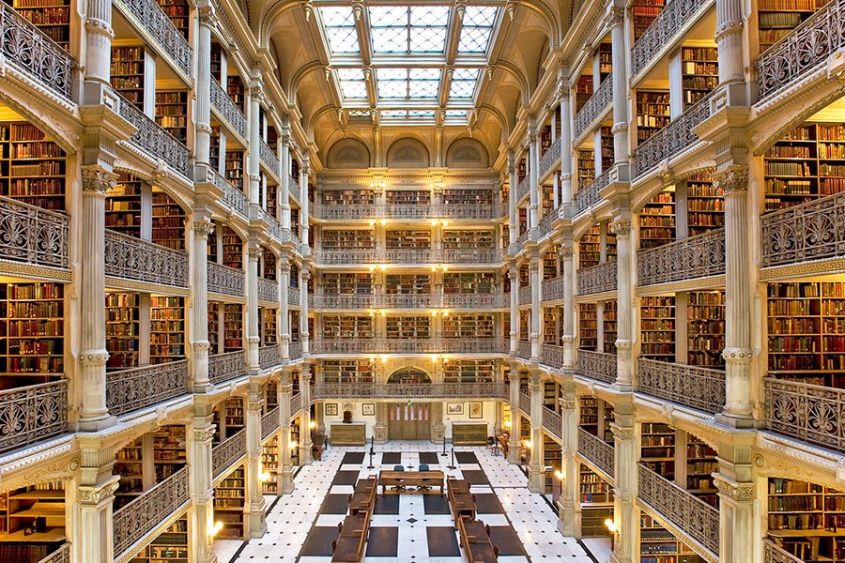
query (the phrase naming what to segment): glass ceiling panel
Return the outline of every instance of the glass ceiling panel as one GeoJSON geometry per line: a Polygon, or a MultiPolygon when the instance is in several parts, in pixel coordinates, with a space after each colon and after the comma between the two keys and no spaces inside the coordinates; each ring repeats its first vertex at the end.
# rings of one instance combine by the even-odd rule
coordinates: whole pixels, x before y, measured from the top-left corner
{"type": "Polygon", "coordinates": [[[478,69],[461,68],[453,70],[452,80],[450,86],[450,90],[449,97],[450,101],[457,99],[467,100],[472,98],[476,89],[477,84],[480,72],[478,69]]]}
{"type": "Polygon", "coordinates": [[[329,44],[329,50],[334,54],[358,54],[360,50],[354,14],[351,7],[323,7],[319,10],[329,44]]]}
{"type": "Polygon", "coordinates": [[[376,70],[376,80],[378,97],[383,100],[423,100],[427,99],[433,101],[437,99],[440,82],[440,69],[436,68],[381,68],[376,70]]]}
{"type": "Polygon", "coordinates": [[[367,98],[367,88],[362,69],[346,68],[336,70],[338,80],[340,87],[342,96],[346,99],[354,99],[358,100],[367,98]]]}
{"type": "Polygon", "coordinates": [[[493,29],[496,20],[498,9],[494,7],[474,6],[467,6],[462,21],[462,26],[458,48],[458,52],[462,54],[479,54],[486,53],[489,47],[493,29]]]}
{"type": "Polygon", "coordinates": [[[421,54],[444,53],[445,49],[450,8],[442,5],[433,5],[429,6],[369,6],[369,18],[374,54],[421,54]]]}

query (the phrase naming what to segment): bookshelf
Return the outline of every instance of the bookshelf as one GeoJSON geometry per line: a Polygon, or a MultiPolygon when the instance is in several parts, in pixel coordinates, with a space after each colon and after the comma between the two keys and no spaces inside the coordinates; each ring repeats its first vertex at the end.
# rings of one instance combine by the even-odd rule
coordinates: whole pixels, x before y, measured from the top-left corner
{"type": "Polygon", "coordinates": [[[321,235],[321,248],[326,249],[372,249],[375,245],[375,234],[373,230],[351,229],[323,229],[321,235]]]}
{"type": "Polygon", "coordinates": [[[615,420],[613,405],[605,401],[601,400],[600,403],[602,415],[602,423],[599,429],[598,435],[604,441],[609,444],[614,444],[615,440],[613,433],[612,426],[615,420]]]}
{"type": "Polygon", "coordinates": [[[111,66],[111,72],[110,79],[112,87],[137,108],[143,111],[144,107],[144,91],[145,57],[144,48],[139,46],[131,47],[112,47],[111,66]]]}
{"type": "Polygon", "coordinates": [[[580,408],[579,426],[589,433],[598,436],[599,416],[599,407],[598,398],[583,396],[579,398],[580,408]]]}
{"type": "Polygon", "coordinates": [[[105,228],[139,238],[141,237],[141,232],[142,184],[140,180],[130,174],[120,174],[115,185],[107,189],[105,204],[105,228]]]}
{"type": "Polygon", "coordinates": [[[228,303],[223,305],[224,352],[229,352],[243,349],[243,318],[242,305],[228,303]]]}
{"type": "Polygon", "coordinates": [[[219,342],[219,326],[220,305],[218,302],[208,301],[208,338],[210,346],[209,354],[213,354],[220,353],[219,342]]]}
{"type": "Polygon", "coordinates": [[[151,296],[150,301],[150,364],[158,364],[183,359],[185,355],[185,325],[184,298],[180,297],[158,296],[151,296]]]}
{"type": "Polygon", "coordinates": [[[262,270],[260,274],[262,278],[274,281],[277,279],[276,274],[276,264],[277,260],[275,255],[269,247],[265,246],[262,249],[262,270]]]}
{"type": "Polygon", "coordinates": [[[226,433],[221,435],[221,441],[234,435],[245,427],[245,417],[244,402],[242,397],[229,397],[222,406],[221,412],[224,417],[220,428],[226,433]]]}
{"type": "Polygon", "coordinates": [[[46,482],[0,494],[0,561],[9,562],[37,562],[58,549],[66,542],[65,524],[66,506],[62,482],[46,482]]]}
{"type": "Polygon", "coordinates": [[[519,340],[524,341],[529,341],[530,314],[530,310],[519,310],[519,340]]]}
{"type": "Polygon", "coordinates": [[[449,315],[443,319],[443,337],[448,339],[463,338],[493,338],[495,331],[495,320],[493,314],[473,314],[469,315],[449,315]]]}
{"type": "Polygon", "coordinates": [[[592,184],[595,179],[596,174],[595,161],[595,154],[593,150],[577,150],[577,167],[578,189],[582,189],[592,184]]]}
{"type": "Polygon", "coordinates": [[[675,429],[663,423],[641,423],[641,463],[668,480],[674,480],[675,470],[675,429]]]}
{"type": "Polygon", "coordinates": [[[432,232],[423,230],[388,230],[386,233],[386,249],[431,249],[432,232]]]}
{"type": "MultiPolygon", "coordinates": [[[[562,453],[561,446],[550,436],[546,432],[542,432],[543,446],[542,445],[543,459],[543,468],[551,468],[551,471],[545,471],[545,491],[551,492],[554,499],[555,493],[559,494],[559,489],[555,492],[556,480],[558,485],[559,483],[554,476],[555,471],[561,470],[562,466],[562,453]]],[[[486,432],[481,438],[482,442],[486,436],[486,432]]]]}
{"type": "Polygon", "coordinates": [[[270,477],[262,482],[262,492],[266,495],[275,495],[279,493],[277,477],[279,468],[278,434],[274,432],[262,445],[262,455],[261,453],[262,470],[268,474],[270,477]]]}
{"type": "Polygon", "coordinates": [[[637,135],[638,143],[642,143],[662,128],[669,124],[671,112],[670,114],[669,90],[638,90],[636,93],[636,113],[637,135]]]}
{"type": "Polygon", "coordinates": [[[243,464],[228,474],[214,489],[214,520],[222,522],[223,526],[217,537],[223,539],[244,539],[245,478],[245,472],[243,464]]]}
{"type": "Polygon", "coordinates": [[[641,301],[640,320],[641,344],[641,357],[670,362],[675,362],[675,296],[642,296],[641,301]]]}
{"type": "MultiPolygon", "coordinates": [[[[518,181],[520,182],[526,177],[527,173],[527,163],[525,157],[520,159],[518,164],[517,171],[518,181]]],[[[516,186],[513,187],[516,188],[516,186]]]]}
{"type": "Polygon", "coordinates": [[[233,186],[246,193],[244,182],[244,168],[245,152],[241,150],[231,150],[227,148],[225,152],[225,168],[224,173],[225,177],[233,186]]]}
{"type": "Polygon", "coordinates": [[[768,478],[768,536],[781,547],[803,561],[823,561],[838,562],[845,561],[845,497],[843,492],[816,484],[796,480],[777,478],[768,478]]]}
{"type": "Polygon", "coordinates": [[[154,186],[152,194],[152,242],[176,250],[185,250],[185,230],[186,216],[184,210],[166,193],[154,186]]]}
{"type": "Polygon", "coordinates": [[[593,94],[593,77],[590,75],[581,75],[576,82],[576,113],[580,110],[593,94]]]}
{"type": "Polygon", "coordinates": [[[706,174],[694,174],[686,181],[687,197],[687,220],[689,236],[699,235],[724,226],[724,190],[720,187],[715,187],[706,174]]]}
{"type": "Polygon", "coordinates": [[[600,84],[612,71],[612,44],[607,42],[600,44],[597,51],[597,55],[599,60],[599,68],[600,84]]]}
{"type": "Polygon", "coordinates": [[[329,340],[336,339],[350,339],[361,338],[372,339],[374,336],[374,322],[373,317],[364,315],[358,316],[327,315],[323,317],[322,328],[322,337],[329,340]]]}
{"type": "Polygon", "coordinates": [[[550,247],[550,249],[541,256],[542,264],[543,280],[554,278],[561,274],[558,257],[558,247],[550,247]]]}
{"type": "Polygon", "coordinates": [[[188,523],[187,518],[181,518],[172,524],[134,557],[129,563],[188,563],[188,523]]]}
{"type": "Polygon", "coordinates": [[[155,121],[182,144],[187,144],[188,92],[183,90],[177,90],[173,91],[157,91],[155,97],[155,121]]]}
{"type": "Polygon", "coordinates": [[[140,310],[139,305],[140,296],[136,293],[110,293],[106,293],[106,348],[109,354],[107,370],[119,370],[137,367],[139,363],[140,310]]]}
{"type": "Polygon", "coordinates": [[[601,225],[595,224],[583,234],[579,242],[579,251],[578,255],[579,267],[580,269],[591,267],[599,264],[600,260],[601,238],[601,225]]]}
{"type": "Polygon", "coordinates": [[[0,122],[0,195],[45,209],[56,211],[66,210],[65,197],[66,154],[56,143],[48,140],[43,132],[33,125],[23,122],[0,122]]]}
{"type": "Polygon", "coordinates": [[[640,513],[640,563],[701,563],[705,561],[694,553],[691,549],[676,538],[667,530],[662,527],[646,513],[640,513]]]}
{"type": "Polygon", "coordinates": [[[442,245],[444,249],[493,249],[495,239],[493,230],[444,230],[442,233],[442,245]]]}
{"type": "MultiPolygon", "coordinates": [[[[227,77],[226,86],[227,92],[229,96],[235,104],[242,112],[244,111],[245,89],[244,84],[240,76],[234,75],[227,77]]],[[[295,174],[294,177],[298,177],[295,174]]]]}
{"type": "Polygon", "coordinates": [[[156,0],[159,5],[179,32],[182,34],[185,39],[188,39],[190,22],[189,18],[190,12],[188,2],[184,0],[156,0]]]}
{"type": "Polygon", "coordinates": [[[681,51],[683,99],[685,110],[697,102],[718,86],[718,55],[716,47],[683,47],[681,51]]]}
{"type": "Polygon", "coordinates": [[[209,159],[210,167],[216,172],[220,172],[220,152],[221,148],[220,127],[219,125],[211,125],[210,144],[210,155],[209,159]]]}
{"type": "Polygon", "coordinates": [[[15,386],[46,382],[64,375],[63,355],[64,351],[64,285],[48,283],[22,283],[18,284],[0,284],[0,376],[15,377],[15,386]]]}
{"type": "Polygon", "coordinates": [[[431,194],[429,190],[387,190],[385,193],[385,200],[388,205],[429,205],[431,202],[431,194]]]}
{"type": "Polygon", "coordinates": [[[604,338],[603,353],[616,354],[617,321],[617,301],[613,300],[604,302],[603,321],[603,332],[604,338]]]}
{"type": "Polygon", "coordinates": [[[31,23],[51,39],[67,50],[69,46],[70,36],[70,3],[63,0],[4,0],[7,4],[11,5],[18,14],[31,23]]]}
{"type": "Polygon", "coordinates": [[[518,210],[518,234],[521,235],[525,233],[528,229],[528,219],[527,208],[521,206],[518,210]]]}
{"type": "Polygon", "coordinates": [[[124,506],[139,496],[145,490],[144,468],[142,438],[138,438],[117,452],[115,458],[114,473],[120,476],[118,488],[115,493],[114,508],[116,510],[124,506]]]}
{"type": "Polygon", "coordinates": [[[673,189],[668,189],[659,193],[648,203],[644,206],[639,215],[640,248],[645,249],[658,247],[675,241],[676,233],[675,200],[675,194],[673,189]]]}
{"type": "Polygon", "coordinates": [[[168,425],[160,428],[153,433],[153,454],[156,482],[160,482],[174,474],[187,463],[186,442],[186,433],[185,426],[179,425],[168,425]]]}
{"type": "Polygon", "coordinates": [[[262,329],[261,342],[262,346],[274,345],[278,342],[277,337],[278,333],[277,324],[277,310],[274,308],[261,308],[260,312],[261,316],[261,323],[260,325],[262,329]]]}
{"type": "MultiPolygon", "coordinates": [[[[293,466],[300,466],[300,458],[299,453],[301,446],[301,440],[300,417],[295,418],[297,419],[291,420],[290,427],[290,448],[291,462],[293,466]]],[[[294,395],[298,392],[298,388],[294,388],[294,395]]]]}
{"type": "Polygon", "coordinates": [[[591,351],[596,351],[597,345],[597,308],[595,303],[580,303],[579,308],[579,349],[591,351]]]}
{"type": "Polygon", "coordinates": [[[373,275],[369,273],[323,273],[321,281],[324,294],[337,295],[371,295],[373,292],[373,275]]]}
{"type": "Polygon", "coordinates": [[[762,0],[757,4],[758,22],[758,35],[759,49],[761,53],[778,41],[786,36],[796,27],[811,16],[816,10],[827,4],[829,0],[762,0]]]}
{"type": "Polygon", "coordinates": [[[443,368],[444,383],[491,383],[495,381],[495,374],[496,370],[494,362],[489,360],[457,360],[446,363],[443,368]]]}
{"type": "Polygon", "coordinates": [[[613,519],[613,487],[602,479],[584,464],[579,464],[581,515],[581,527],[582,537],[603,537],[612,535],[603,522],[608,518],[613,519]]]}
{"type": "Polygon", "coordinates": [[[494,292],[495,288],[495,273],[491,272],[448,272],[443,275],[443,288],[444,294],[489,294],[494,292]]]}
{"type": "Polygon", "coordinates": [[[723,291],[712,291],[710,292],[689,292],[688,297],[687,315],[688,361],[690,365],[718,368],[724,368],[724,360],[721,354],[725,345],[725,296],[723,291]]]}
{"type": "Polygon", "coordinates": [[[243,242],[237,233],[229,227],[224,225],[222,229],[222,241],[223,265],[239,270],[243,270],[243,242]]]}
{"type": "Polygon", "coordinates": [[[321,196],[321,201],[323,205],[332,206],[371,205],[375,205],[375,192],[370,189],[346,189],[342,190],[323,190],[321,196]]]}
{"type": "Polygon", "coordinates": [[[665,4],[665,0],[635,0],[631,8],[632,18],[633,18],[634,38],[635,43],[642,35],[661,12],[665,4]]]}
{"type": "Polygon", "coordinates": [[[375,379],[373,363],[370,359],[362,359],[360,360],[324,360],[322,364],[323,379],[325,383],[373,383],[375,379]]]}
{"type": "Polygon", "coordinates": [[[688,491],[705,502],[717,508],[719,507],[718,491],[715,486],[712,475],[719,471],[716,451],[697,437],[688,433],[686,457],[687,461],[686,476],[686,487],[688,491]]]}
{"type": "Polygon", "coordinates": [[[384,286],[386,295],[408,295],[427,294],[431,293],[431,277],[427,274],[389,274],[385,276],[384,286]]]}
{"type": "Polygon", "coordinates": [[[431,324],[430,317],[426,316],[391,316],[386,318],[386,338],[391,339],[427,339],[431,338],[431,324]]]}
{"type": "Polygon", "coordinates": [[[560,325],[561,319],[557,308],[551,307],[543,308],[542,318],[543,322],[542,333],[544,343],[555,345],[559,345],[560,341],[560,325]]]}
{"type": "Polygon", "coordinates": [[[444,205],[493,205],[494,195],[492,190],[486,189],[444,189],[442,195],[442,200],[444,205]]]}
{"type": "Polygon", "coordinates": [[[602,172],[604,172],[611,168],[615,160],[614,137],[612,130],[612,127],[603,125],[600,129],[601,155],[602,172]]]}

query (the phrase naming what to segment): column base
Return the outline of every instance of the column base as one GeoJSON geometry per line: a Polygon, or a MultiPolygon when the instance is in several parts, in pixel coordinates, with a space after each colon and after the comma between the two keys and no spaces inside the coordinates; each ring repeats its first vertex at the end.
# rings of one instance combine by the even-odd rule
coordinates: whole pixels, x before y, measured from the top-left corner
{"type": "Polygon", "coordinates": [[[545,490],[545,475],[539,466],[530,466],[528,472],[528,487],[530,492],[535,493],[543,493],[545,490]]]}
{"type": "Polygon", "coordinates": [[[263,500],[259,503],[251,503],[250,511],[247,516],[249,529],[249,536],[252,538],[260,538],[267,532],[265,504],[263,500]]]}
{"type": "Polygon", "coordinates": [[[82,432],[98,432],[116,424],[116,417],[107,414],[100,418],[92,418],[80,419],[78,422],[78,429],[82,432]]]}
{"type": "Polygon", "coordinates": [[[581,538],[581,532],[581,515],[580,506],[573,503],[564,503],[559,498],[557,504],[559,511],[559,517],[557,523],[557,528],[561,534],[567,537],[581,538]]]}
{"type": "Polygon", "coordinates": [[[757,426],[756,422],[751,415],[733,415],[723,411],[715,415],[715,421],[719,424],[737,429],[749,429],[754,428],[757,426]]]}
{"type": "Polygon", "coordinates": [[[292,469],[283,469],[278,475],[278,488],[281,494],[291,494],[295,489],[294,474],[292,469]]]}
{"type": "Polygon", "coordinates": [[[519,447],[513,444],[509,444],[508,453],[507,459],[509,463],[519,465],[521,461],[519,447]]]}

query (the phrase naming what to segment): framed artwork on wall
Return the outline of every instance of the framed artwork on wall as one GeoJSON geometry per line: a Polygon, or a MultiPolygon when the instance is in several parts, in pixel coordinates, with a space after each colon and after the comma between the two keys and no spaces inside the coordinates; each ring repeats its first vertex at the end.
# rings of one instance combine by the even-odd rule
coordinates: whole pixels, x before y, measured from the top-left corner
{"type": "Polygon", "coordinates": [[[338,404],[336,403],[325,403],[325,415],[328,416],[337,416],[338,414],[338,404]]]}
{"type": "Polygon", "coordinates": [[[471,419],[479,419],[483,418],[483,402],[469,402],[468,411],[468,417],[471,419]]]}
{"type": "Polygon", "coordinates": [[[365,416],[374,416],[375,414],[375,404],[373,403],[362,403],[362,414],[365,416]]]}
{"type": "Polygon", "coordinates": [[[464,407],[463,403],[447,403],[447,414],[453,416],[458,416],[464,414],[464,407]]]}

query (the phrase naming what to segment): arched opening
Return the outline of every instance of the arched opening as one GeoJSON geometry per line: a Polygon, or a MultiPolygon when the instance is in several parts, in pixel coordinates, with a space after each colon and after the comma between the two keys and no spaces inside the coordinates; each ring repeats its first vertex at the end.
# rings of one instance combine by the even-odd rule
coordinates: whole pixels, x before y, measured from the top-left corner
{"type": "Polygon", "coordinates": [[[388,378],[387,383],[416,384],[430,384],[432,379],[422,370],[410,367],[406,367],[395,371],[388,378]]]}

